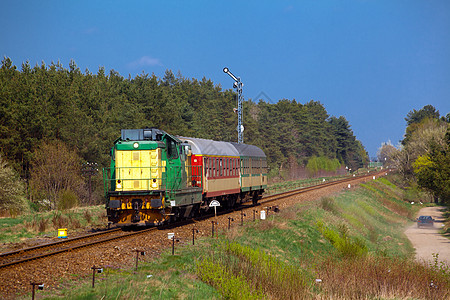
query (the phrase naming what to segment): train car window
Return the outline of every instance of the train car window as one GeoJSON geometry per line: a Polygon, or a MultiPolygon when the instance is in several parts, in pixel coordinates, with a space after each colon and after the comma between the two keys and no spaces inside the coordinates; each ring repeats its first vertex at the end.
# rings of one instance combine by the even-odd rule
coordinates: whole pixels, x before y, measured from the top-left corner
{"type": "Polygon", "coordinates": [[[248,174],[248,158],[245,158],[244,163],[244,173],[247,174],[248,174]]]}
{"type": "Polygon", "coordinates": [[[244,165],[244,173],[247,174],[248,174],[248,158],[245,158],[244,165]]]}
{"type": "Polygon", "coordinates": [[[208,165],[207,163],[208,173],[209,177],[211,177],[212,165],[211,158],[208,158],[208,165]]]}
{"type": "Polygon", "coordinates": [[[252,174],[256,174],[257,170],[256,172],[256,168],[257,160],[256,162],[253,158],[251,159],[252,163],[252,174]]]}
{"type": "Polygon", "coordinates": [[[223,171],[223,176],[227,176],[227,158],[224,158],[223,161],[223,167],[224,173],[223,171]]]}
{"type": "Polygon", "coordinates": [[[226,158],[222,158],[224,159],[221,159],[222,163],[222,176],[225,176],[226,174],[226,158]]]}
{"type": "Polygon", "coordinates": [[[245,171],[243,171],[247,174],[249,174],[249,159],[247,158],[245,158],[245,162],[244,163],[245,167],[245,171]]]}
{"type": "Polygon", "coordinates": [[[236,175],[238,175],[240,170],[239,167],[240,169],[240,159],[236,159],[236,165],[237,171],[236,175]]]}
{"type": "Polygon", "coordinates": [[[213,169],[213,165],[214,159],[212,158],[211,157],[209,163],[210,173],[210,177],[214,177],[213,169]]]}
{"type": "Polygon", "coordinates": [[[235,176],[236,174],[235,175],[235,170],[236,162],[234,158],[232,160],[232,175],[235,176]]]}
{"type": "Polygon", "coordinates": [[[228,176],[228,158],[225,158],[224,161],[224,176],[228,176]]]}
{"type": "Polygon", "coordinates": [[[218,177],[220,173],[219,169],[220,167],[219,163],[219,159],[217,158],[215,158],[215,164],[216,168],[215,177],[218,177]]]}
{"type": "Polygon", "coordinates": [[[230,176],[233,176],[234,174],[234,159],[232,158],[230,158],[230,176]]]}

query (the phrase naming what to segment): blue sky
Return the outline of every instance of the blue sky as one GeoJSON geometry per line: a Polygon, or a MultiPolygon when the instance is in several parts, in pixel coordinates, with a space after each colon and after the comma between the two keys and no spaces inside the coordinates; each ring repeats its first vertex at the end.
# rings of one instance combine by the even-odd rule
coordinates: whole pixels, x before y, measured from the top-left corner
{"type": "Polygon", "coordinates": [[[232,88],[232,80],[221,70],[226,66],[244,82],[244,97],[256,100],[259,95],[266,101],[276,102],[280,99],[294,99],[301,103],[313,100],[320,101],[331,115],[337,116],[343,115],[349,121],[356,136],[373,157],[382,143],[390,140],[395,146],[404,134],[406,114],[413,109],[419,109],[428,104],[434,105],[443,116],[450,112],[450,0],[372,0],[235,1],[29,1],[3,0],[0,11],[0,55],[11,58],[18,67],[27,59],[33,67],[43,61],[47,64],[59,61],[67,68],[72,58],[80,69],[96,73],[101,66],[108,71],[114,69],[126,78],[145,72],[162,77],[167,68],[190,78],[207,78],[227,89],[232,88]]]}

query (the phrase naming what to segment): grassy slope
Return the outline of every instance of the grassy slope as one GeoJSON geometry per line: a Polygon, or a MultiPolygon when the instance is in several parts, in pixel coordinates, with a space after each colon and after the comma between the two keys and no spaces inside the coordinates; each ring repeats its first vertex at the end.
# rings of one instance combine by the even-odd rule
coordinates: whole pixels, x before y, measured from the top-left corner
{"type": "Polygon", "coordinates": [[[138,271],[106,269],[98,278],[96,289],[91,290],[89,278],[81,278],[75,283],[61,283],[66,287],[58,292],[43,292],[51,298],[92,299],[139,299],[146,298],[169,299],[219,299],[223,297],[233,299],[280,298],[310,298],[319,297],[341,299],[355,298],[366,299],[380,298],[407,299],[442,299],[450,297],[450,270],[437,266],[423,266],[412,261],[413,249],[403,233],[403,229],[419,207],[402,201],[402,191],[385,179],[379,179],[341,194],[334,198],[324,198],[319,201],[304,203],[271,216],[267,220],[248,223],[243,227],[237,226],[221,235],[219,239],[204,239],[194,246],[188,246],[177,250],[177,255],[173,256],[168,252],[155,262],[143,264],[138,271]],[[430,287],[432,282],[440,288],[430,287]]]}

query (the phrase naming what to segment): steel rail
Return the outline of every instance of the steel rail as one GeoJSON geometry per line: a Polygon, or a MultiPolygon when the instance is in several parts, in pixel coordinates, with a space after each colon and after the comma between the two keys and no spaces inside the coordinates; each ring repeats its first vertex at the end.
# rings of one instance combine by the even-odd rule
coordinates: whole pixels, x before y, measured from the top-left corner
{"type": "Polygon", "coordinates": [[[14,255],[21,254],[35,250],[53,247],[58,246],[76,241],[88,238],[104,235],[112,233],[117,231],[121,231],[121,229],[119,228],[115,228],[113,229],[107,230],[77,237],[68,238],[62,239],[56,242],[45,243],[45,244],[35,246],[21,249],[8,252],[0,253],[0,259],[6,257],[14,255]]]}
{"type": "Polygon", "coordinates": [[[111,241],[129,237],[158,229],[158,228],[155,227],[147,229],[122,235],[114,236],[91,242],[68,247],[66,248],[42,254],[37,255],[30,257],[17,260],[0,265],[0,269],[10,266],[15,265],[34,260],[40,259],[58,254],[75,250],[111,241]]]}

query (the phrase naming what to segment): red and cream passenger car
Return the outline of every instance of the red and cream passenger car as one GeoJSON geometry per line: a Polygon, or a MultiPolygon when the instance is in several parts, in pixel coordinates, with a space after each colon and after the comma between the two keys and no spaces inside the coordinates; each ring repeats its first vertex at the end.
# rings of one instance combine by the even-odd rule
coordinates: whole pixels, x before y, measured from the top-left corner
{"type": "Polygon", "coordinates": [[[191,151],[192,178],[194,186],[202,187],[203,193],[203,204],[205,208],[214,199],[219,201],[222,206],[233,206],[238,203],[242,203],[250,200],[255,203],[261,198],[265,188],[267,187],[267,165],[266,156],[262,150],[256,146],[194,138],[178,137],[184,143],[189,144],[191,151]]]}

